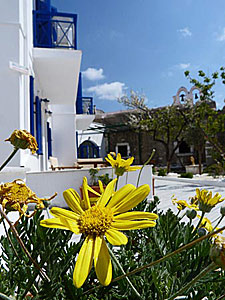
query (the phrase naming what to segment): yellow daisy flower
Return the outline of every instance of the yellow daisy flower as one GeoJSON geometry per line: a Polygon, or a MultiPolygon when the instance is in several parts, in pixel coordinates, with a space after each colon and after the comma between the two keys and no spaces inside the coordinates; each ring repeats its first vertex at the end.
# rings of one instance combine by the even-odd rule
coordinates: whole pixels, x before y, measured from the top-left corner
{"type": "Polygon", "coordinates": [[[172,201],[173,204],[176,205],[177,205],[177,209],[181,211],[182,210],[188,207],[190,208],[190,205],[184,200],[176,200],[176,198],[173,198],[172,201]]]}
{"type": "Polygon", "coordinates": [[[28,187],[26,185],[22,180],[18,179],[10,183],[1,184],[0,187],[0,205],[1,203],[3,209],[6,209],[10,211],[18,211],[21,215],[25,215],[26,217],[30,217],[30,216],[26,214],[26,212],[28,208],[28,204],[31,203],[36,203],[36,209],[43,209],[44,207],[43,201],[50,200],[54,198],[57,194],[56,192],[52,197],[48,198],[38,198],[34,192],[28,187]]]}
{"type": "Polygon", "coordinates": [[[212,196],[212,192],[210,192],[206,190],[202,190],[200,191],[197,187],[196,191],[196,195],[198,202],[199,210],[201,210],[203,212],[210,212],[212,208],[216,206],[216,204],[220,203],[220,202],[224,201],[225,198],[221,198],[222,196],[218,193],[215,194],[213,198],[212,196]]]}
{"type": "MultiPolygon", "coordinates": [[[[208,232],[212,232],[213,228],[213,227],[211,222],[208,218],[204,217],[201,222],[200,225],[201,228],[205,228],[208,232]]],[[[202,217],[198,215],[196,216],[200,219],[202,217]]]]}
{"type": "Polygon", "coordinates": [[[129,211],[146,198],[149,193],[150,189],[148,185],[143,185],[137,188],[129,183],[115,192],[114,189],[117,178],[109,183],[95,205],[91,206],[88,194],[87,180],[84,176],[83,183],[83,194],[84,202],[81,206],[81,199],[79,195],[75,190],[71,189],[66,190],[63,194],[68,205],[73,211],[69,211],[61,208],[52,208],[51,213],[55,218],[40,221],[41,225],[46,227],[63,229],[72,231],[76,234],[84,234],[86,238],[80,250],[76,263],[73,276],[74,285],[78,288],[82,286],[88,275],[92,267],[93,261],[97,276],[101,284],[106,286],[110,284],[112,277],[112,266],[110,257],[106,243],[105,238],[113,245],[121,245],[126,244],[128,240],[126,236],[122,231],[153,227],[156,225],[155,221],[158,217],[156,214],[147,212],[129,211]]]}
{"type": "Polygon", "coordinates": [[[22,149],[30,149],[33,155],[38,149],[38,146],[35,137],[32,136],[28,131],[24,130],[14,130],[10,137],[4,141],[9,141],[15,148],[22,149]]]}
{"type": "Polygon", "coordinates": [[[105,158],[111,165],[114,169],[115,167],[115,173],[117,176],[121,176],[125,173],[124,172],[130,171],[134,171],[142,168],[138,166],[131,166],[132,162],[133,164],[134,157],[131,157],[126,160],[121,158],[121,154],[119,152],[114,160],[111,154],[108,154],[108,157],[105,158]]]}

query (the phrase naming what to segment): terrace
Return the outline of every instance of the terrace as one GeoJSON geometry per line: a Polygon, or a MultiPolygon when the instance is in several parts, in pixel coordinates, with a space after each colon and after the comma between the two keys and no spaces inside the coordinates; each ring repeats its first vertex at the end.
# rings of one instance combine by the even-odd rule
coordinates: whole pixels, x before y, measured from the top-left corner
{"type": "Polygon", "coordinates": [[[37,10],[33,12],[33,19],[34,41],[34,47],[45,48],[59,48],[72,49],[77,50],[77,15],[68,13],[61,13],[53,11],[47,12],[49,11],[41,11],[37,10]]]}

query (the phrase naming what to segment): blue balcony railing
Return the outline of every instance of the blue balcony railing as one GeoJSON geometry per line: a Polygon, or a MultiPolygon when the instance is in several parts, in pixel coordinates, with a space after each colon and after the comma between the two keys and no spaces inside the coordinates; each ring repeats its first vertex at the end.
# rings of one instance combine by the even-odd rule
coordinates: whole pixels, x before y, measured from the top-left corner
{"type": "Polygon", "coordinates": [[[33,19],[34,41],[34,47],[49,48],[62,48],[77,49],[77,14],[61,13],[53,11],[47,12],[49,11],[40,11],[36,10],[38,11],[33,11],[33,19]]]}
{"type": "Polygon", "coordinates": [[[93,97],[83,97],[81,98],[77,98],[76,107],[76,113],[79,114],[95,114],[95,111],[93,103],[93,97]]]}

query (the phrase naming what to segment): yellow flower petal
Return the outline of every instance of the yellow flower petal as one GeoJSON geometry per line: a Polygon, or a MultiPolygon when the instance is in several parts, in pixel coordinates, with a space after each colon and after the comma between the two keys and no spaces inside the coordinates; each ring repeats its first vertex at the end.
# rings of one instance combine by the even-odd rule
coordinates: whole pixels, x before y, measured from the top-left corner
{"type": "Polygon", "coordinates": [[[58,218],[53,218],[51,219],[41,220],[40,223],[40,225],[44,227],[55,228],[67,230],[69,230],[69,227],[68,229],[67,224],[60,219],[58,218]]]}
{"type": "Polygon", "coordinates": [[[124,220],[126,221],[117,221],[113,222],[111,227],[114,229],[121,230],[130,230],[146,228],[151,227],[153,227],[157,224],[153,221],[146,220],[140,221],[130,221],[124,220]]]}
{"type": "Polygon", "coordinates": [[[89,191],[99,197],[102,195],[100,194],[92,188],[89,186],[87,186],[88,191],[89,191]]]}
{"type": "Polygon", "coordinates": [[[100,189],[100,193],[103,194],[104,193],[104,189],[103,184],[101,180],[98,180],[99,187],[100,189]]]}
{"type": "Polygon", "coordinates": [[[91,207],[88,193],[88,185],[87,178],[85,177],[83,177],[83,186],[82,191],[83,195],[84,205],[85,209],[89,209],[91,207]]]}
{"type": "Polygon", "coordinates": [[[120,204],[121,201],[126,197],[134,190],[136,189],[134,185],[130,184],[128,184],[124,186],[117,191],[112,197],[110,201],[107,206],[107,207],[111,208],[119,204],[120,204]]]}
{"type": "Polygon", "coordinates": [[[141,166],[133,166],[129,167],[127,171],[135,171],[141,169],[141,166]]]}
{"type": "Polygon", "coordinates": [[[107,246],[104,239],[100,237],[96,237],[96,242],[94,256],[95,257],[94,259],[96,274],[101,284],[105,286],[109,285],[112,279],[112,266],[110,257],[107,246]]]}
{"type": "Polygon", "coordinates": [[[69,230],[76,234],[81,234],[78,224],[74,221],[71,221],[67,219],[63,219],[62,217],[61,221],[62,219],[62,222],[66,224],[67,228],[69,228],[69,230]]]}
{"type": "Polygon", "coordinates": [[[128,240],[128,238],[121,232],[117,230],[113,229],[109,229],[105,234],[106,237],[109,243],[111,243],[113,245],[123,245],[127,244],[128,240]]]}
{"type": "Polygon", "coordinates": [[[112,207],[114,214],[118,213],[122,213],[128,211],[137,205],[146,198],[150,191],[149,185],[146,184],[141,186],[136,189],[121,201],[122,202],[117,205],[118,206],[112,207]]]}
{"type": "Polygon", "coordinates": [[[99,206],[105,206],[109,200],[112,195],[114,191],[114,187],[117,180],[118,179],[115,179],[111,181],[107,186],[104,192],[100,198],[97,204],[99,206]]]}
{"type": "Polygon", "coordinates": [[[73,275],[73,282],[76,287],[79,288],[82,286],[88,275],[91,269],[93,261],[94,251],[94,239],[90,237],[86,237],[86,238],[80,250],[75,267],[73,275]]]}
{"type": "Polygon", "coordinates": [[[131,157],[126,160],[127,161],[123,160],[125,161],[127,165],[131,165],[133,163],[134,157],[131,157]]]}
{"type": "Polygon", "coordinates": [[[158,219],[158,215],[153,213],[146,212],[132,211],[133,212],[128,212],[120,214],[116,216],[114,216],[114,220],[116,221],[131,220],[129,221],[137,220],[141,220],[145,219],[150,220],[154,220],[158,219]]]}
{"type": "Polygon", "coordinates": [[[63,195],[65,200],[68,205],[74,212],[78,214],[82,214],[83,213],[83,209],[82,209],[80,204],[81,202],[80,196],[79,195],[74,189],[70,188],[63,192],[63,195]]]}
{"type": "Polygon", "coordinates": [[[74,212],[64,209],[56,207],[53,207],[50,211],[50,213],[55,217],[59,217],[57,218],[63,217],[71,219],[73,221],[75,220],[76,222],[79,218],[79,215],[74,212]]]}

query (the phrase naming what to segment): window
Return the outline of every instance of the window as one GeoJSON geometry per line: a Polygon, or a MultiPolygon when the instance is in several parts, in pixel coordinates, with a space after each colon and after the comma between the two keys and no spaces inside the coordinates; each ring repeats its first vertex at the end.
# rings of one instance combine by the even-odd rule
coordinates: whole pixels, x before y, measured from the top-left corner
{"type": "Polygon", "coordinates": [[[182,154],[186,153],[190,153],[191,151],[189,145],[184,141],[182,141],[179,147],[179,153],[183,153],[182,154]]]}
{"type": "Polygon", "coordinates": [[[99,158],[99,147],[94,143],[90,141],[85,141],[79,146],[78,151],[78,157],[81,158],[99,158]]]}
{"type": "Polygon", "coordinates": [[[116,146],[116,153],[120,153],[121,155],[121,157],[126,158],[128,158],[130,155],[130,147],[128,143],[118,143],[116,146]]]}

